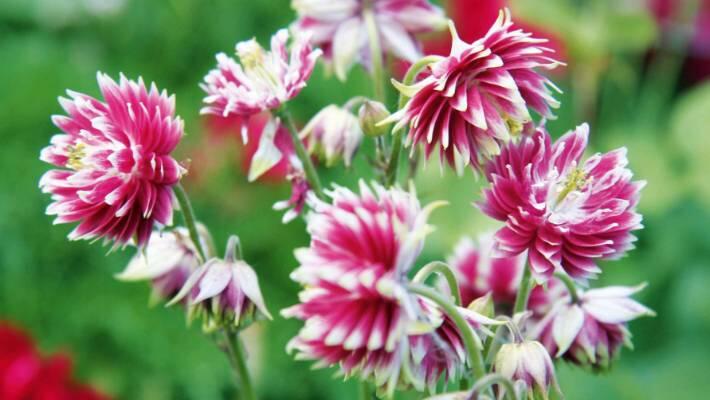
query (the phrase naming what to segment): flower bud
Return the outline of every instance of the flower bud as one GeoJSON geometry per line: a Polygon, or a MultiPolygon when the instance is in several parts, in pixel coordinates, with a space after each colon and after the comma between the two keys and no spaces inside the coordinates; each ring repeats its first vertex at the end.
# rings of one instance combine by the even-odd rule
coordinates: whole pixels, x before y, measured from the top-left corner
{"type": "Polygon", "coordinates": [[[388,132],[390,123],[386,123],[381,125],[377,124],[391,115],[383,103],[367,100],[361,106],[358,113],[360,126],[365,135],[372,137],[380,136],[385,134],[388,132]]]}
{"type": "Polygon", "coordinates": [[[485,295],[474,300],[466,308],[491,319],[495,317],[495,305],[493,301],[492,295],[491,291],[485,295]]]}
{"type": "Polygon", "coordinates": [[[527,389],[528,399],[539,398],[548,399],[551,387],[559,393],[559,388],[556,380],[553,363],[545,347],[537,341],[517,341],[502,345],[495,359],[494,371],[515,382],[523,382],[527,389]]]}
{"type": "MultiPolygon", "coordinates": [[[[150,302],[156,302],[160,300],[167,300],[175,296],[183,286],[190,274],[199,267],[200,263],[198,253],[192,241],[186,228],[180,227],[170,231],[154,231],[144,251],[137,253],[122,272],[116,275],[117,279],[124,281],[140,281],[149,280],[153,289],[150,302]]],[[[198,229],[201,239],[203,248],[209,249],[211,241],[209,234],[203,225],[198,224],[198,229]]]]}
{"type": "Polygon", "coordinates": [[[213,258],[193,273],[180,291],[170,304],[174,304],[184,298],[188,299],[189,309],[188,319],[192,319],[197,316],[202,316],[204,321],[204,330],[208,332],[230,323],[239,328],[244,328],[253,321],[258,313],[270,319],[272,318],[266,307],[259,287],[257,275],[247,263],[238,258],[239,254],[239,243],[236,235],[229,238],[224,259],[213,258]]]}
{"type": "Polygon", "coordinates": [[[300,133],[301,139],[307,141],[309,153],[317,157],[329,167],[333,166],[342,158],[347,168],[351,165],[352,158],[359,147],[362,140],[363,134],[357,118],[347,110],[335,105],[329,105],[316,114],[300,133]]]}

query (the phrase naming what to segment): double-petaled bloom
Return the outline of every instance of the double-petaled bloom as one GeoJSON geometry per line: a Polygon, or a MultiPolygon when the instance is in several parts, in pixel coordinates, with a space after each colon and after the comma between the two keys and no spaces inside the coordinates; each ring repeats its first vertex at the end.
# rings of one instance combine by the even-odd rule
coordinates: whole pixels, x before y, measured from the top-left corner
{"type": "Polygon", "coordinates": [[[153,84],[148,91],[142,80],[131,81],[121,76],[119,83],[99,72],[97,78],[104,102],[78,92],[68,91],[69,99],[60,97],[59,101],[68,115],[52,116],[53,123],[65,133],[52,136],[51,145],[42,150],[40,159],[59,168],[44,173],[39,185],[43,192],[51,194],[53,202],[47,209],[47,214],[56,216],[55,223],[80,223],[69,235],[70,239],[103,239],[122,246],[133,240],[141,247],[147,242],[155,225],[170,225],[172,220],[173,187],[185,171],[170,154],[183,136],[183,121],[175,115],[175,98],[160,91],[153,84]]]}
{"type": "Polygon", "coordinates": [[[363,139],[363,133],[358,118],[345,108],[334,105],[329,105],[318,112],[300,132],[300,138],[307,143],[309,153],[315,156],[324,162],[326,166],[331,167],[342,159],[346,167],[350,166],[353,158],[363,139]]]}
{"type": "MultiPolygon", "coordinates": [[[[222,52],[217,55],[217,68],[210,71],[200,86],[208,94],[204,99],[205,106],[200,110],[204,114],[213,114],[225,117],[232,115],[246,118],[263,111],[276,109],[285,102],[295,97],[306,85],[321,51],[312,48],[308,35],[296,35],[289,51],[287,44],[290,36],[287,30],[281,29],[272,37],[270,52],[263,49],[255,39],[241,42],[236,45],[236,53],[240,62],[222,52]]],[[[246,136],[244,131],[242,140],[246,141],[246,136]]]]}
{"type": "Polygon", "coordinates": [[[295,254],[300,265],[290,276],[305,287],[299,297],[301,303],[283,311],[283,315],[304,320],[306,324],[289,345],[299,359],[318,360],[318,367],[339,365],[343,374],[372,380],[380,389],[391,393],[398,386],[413,386],[419,389],[438,380],[443,373],[449,376],[461,368],[465,360],[460,336],[451,322],[430,302],[409,293],[406,288],[406,276],[422,248],[425,236],[432,229],[427,223],[427,218],[435,204],[422,209],[415,195],[397,188],[389,190],[375,184],[372,189],[361,181],[359,195],[341,186],[329,192],[332,203],[315,200],[313,212],[307,216],[308,230],[311,236],[310,247],[297,250],[295,254]]]}
{"type": "MultiPolygon", "coordinates": [[[[502,345],[496,356],[494,367],[494,371],[509,379],[516,384],[520,383],[524,384],[527,399],[548,399],[550,390],[560,392],[556,378],[553,364],[550,356],[544,346],[537,341],[515,340],[513,342],[502,345]]],[[[505,390],[501,386],[501,391],[505,390]]],[[[502,393],[499,398],[503,398],[502,393]]]]}
{"type": "Polygon", "coordinates": [[[203,317],[203,330],[210,332],[221,327],[234,326],[238,328],[244,328],[253,321],[256,317],[261,316],[271,319],[271,315],[266,307],[259,285],[257,275],[250,265],[240,259],[239,239],[235,236],[230,236],[224,259],[212,258],[192,273],[178,294],[171,300],[170,305],[186,299],[188,305],[189,319],[196,317],[203,317]]]}
{"type": "Polygon", "coordinates": [[[541,126],[532,136],[524,137],[517,143],[511,143],[503,149],[501,154],[488,162],[485,172],[491,187],[484,190],[481,210],[490,217],[506,223],[496,234],[497,248],[503,254],[516,255],[527,251],[527,257],[534,276],[540,281],[545,281],[557,270],[562,270],[577,280],[582,280],[595,276],[599,271],[597,260],[618,258],[633,247],[634,237],[631,232],[641,228],[642,216],[635,211],[644,182],[632,182],[632,173],[627,167],[626,149],[622,148],[603,154],[595,154],[582,163],[581,158],[587,146],[589,126],[584,123],[552,144],[548,133],[541,126]]]}
{"type": "Polygon", "coordinates": [[[441,29],[445,26],[446,20],[441,9],[433,5],[427,0],[292,0],[292,6],[300,18],[294,24],[294,30],[309,32],[315,45],[319,46],[324,50],[326,59],[332,62],[335,73],[343,81],[352,65],[359,63],[369,69],[372,65],[372,56],[371,45],[377,41],[382,52],[410,62],[416,61],[421,55],[420,47],[415,37],[416,34],[430,32],[441,29]]]}
{"type": "Polygon", "coordinates": [[[552,356],[559,357],[580,365],[588,365],[595,369],[606,369],[617,355],[623,344],[631,348],[631,335],[627,327],[628,322],[640,317],[656,315],[653,311],[632,299],[631,296],[643,289],[645,285],[633,287],[614,286],[583,291],[577,288],[577,299],[573,298],[562,284],[556,286],[543,313],[536,312],[534,320],[530,322],[529,335],[536,338],[546,347],[552,356]]]}
{"type": "MultiPolygon", "coordinates": [[[[201,263],[197,249],[192,241],[186,228],[179,227],[169,231],[154,231],[148,244],[143,251],[138,251],[124,270],[115,277],[123,281],[150,281],[153,291],[152,298],[156,300],[169,300],[177,295],[186,282],[191,273],[198,269],[201,263]]],[[[202,248],[208,250],[212,247],[210,235],[203,225],[198,224],[198,230],[201,237],[202,248]]]]}
{"type": "Polygon", "coordinates": [[[462,300],[462,305],[466,306],[476,299],[490,293],[496,304],[513,304],[516,297],[521,274],[523,270],[525,259],[521,256],[506,256],[500,257],[495,253],[493,236],[489,235],[482,235],[475,241],[469,237],[461,238],[455,247],[453,255],[449,257],[448,264],[456,276],[462,300]]]}
{"type": "Polygon", "coordinates": [[[404,107],[389,119],[397,122],[395,130],[410,126],[406,144],[423,145],[427,157],[437,150],[442,164],[445,160],[461,174],[467,164],[479,168],[483,160],[499,153],[501,145],[508,142],[512,135],[520,134],[531,121],[530,108],[546,118],[553,118],[550,107],[557,107],[559,103],[552,97],[550,88],[556,88],[549,80],[537,72],[536,68],[553,69],[560,63],[551,57],[552,51],[542,45],[547,39],[537,39],[519,29],[514,28],[509,12],[505,10],[484,37],[470,44],[463,41],[457,35],[455,27],[451,24],[452,46],[450,55],[430,64],[420,80],[409,86],[398,84],[398,89],[410,99],[404,107]]]}

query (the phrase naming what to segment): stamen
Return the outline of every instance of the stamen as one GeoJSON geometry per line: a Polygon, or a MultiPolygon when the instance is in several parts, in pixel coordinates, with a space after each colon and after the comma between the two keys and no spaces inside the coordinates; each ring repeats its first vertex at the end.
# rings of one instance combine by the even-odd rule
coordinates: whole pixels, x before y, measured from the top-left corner
{"type": "Polygon", "coordinates": [[[86,155],[86,145],[80,142],[77,142],[76,145],[70,145],[67,147],[68,153],[68,159],[65,165],[75,170],[79,170],[84,167],[82,160],[86,155]]]}
{"type": "Polygon", "coordinates": [[[264,82],[268,86],[274,89],[278,89],[280,81],[276,75],[270,70],[266,64],[267,53],[255,39],[250,40],[239,44],[237,48],[237,54],[243,67],[244,67],[245,73],[260,81],[264,82]]]}
{"type": "Polygon", "coordinates": [[[511,135],[517,135],[522,132],[524,126],[522,122],[513,119],[508,117],[505,117],[505,122],[508,129],[511,135]]]}
{"type": "Polygon", "coordinates": [[[583,170],[579,168],[575,168],[569,173],[562,189],[559,194],[557,198],[557,202],[558,204],[563,201],[566,196],[573,191],[581,190],[590,182],[583,170]]]}

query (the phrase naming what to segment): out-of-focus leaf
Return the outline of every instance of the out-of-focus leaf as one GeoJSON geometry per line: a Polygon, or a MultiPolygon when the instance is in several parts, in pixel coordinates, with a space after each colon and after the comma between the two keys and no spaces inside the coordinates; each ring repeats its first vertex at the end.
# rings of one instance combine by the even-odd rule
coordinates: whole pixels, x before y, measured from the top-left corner
{"type": "Polygon", "coordinates": [[[640,10],[633,13],[610,13],[605,16],[604,20],[605,29],[601,31],[606,37],[605,41],[610,50],[622,52],[635,52],[640,53],[651,47],[657,36],[656,24],[652,16],[647,12],[640,10]]]}

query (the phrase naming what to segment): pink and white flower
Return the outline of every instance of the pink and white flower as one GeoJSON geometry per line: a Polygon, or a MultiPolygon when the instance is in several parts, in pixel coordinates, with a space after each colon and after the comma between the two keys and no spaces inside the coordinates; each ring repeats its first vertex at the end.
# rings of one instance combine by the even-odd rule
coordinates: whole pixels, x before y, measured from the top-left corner
{"type": "Polygon", "coordinates": [[[53,202],[47,209],[47,214],[56,216],[55,223],[80,223],[69,235],[71,240],[100,238],[123,246],[133,239],[140,247],[147,243],[155,225],[170,225],[172,221],[173,186],[178,182],[185,171],[171,155],[183,135],[183,121],[175,115],[175,99],[164,91],[159,92],[153,83],[148,91],[142,80],[131,81],[121,75],[119,83],[99,71],[97,78],[104,102],[78,92],[68,91],[69,99],[60,97],[59,101],[68,116],[52,116],[53,123],[65,133],[52,136],[51,145],[42,150],[40,159],[57,167],[44,174],[39,184],[43,192],[51,193],[53,202]]]}
{"type": "Polygon", "coordinates": [[[483,192],[483,201],[479,206],[485,214],[507,224],[496,233],[497,248],[501,253],[513,256],[527,251],[527,257],[534,275],[539,282],[545,281],[557,270],[562,270],[577,280],[593,277],[600,271],[596,260],[619,258],[632,248],[635,238],[630,232],[641,228],[642,216],[635,211],[645,181],[632,182],[632,173],[627,167],[626,149],[622,148],[603,154],[595,154],[582,163],[581,159],[588,142],[589,128],[586,123],[566,134],[553,144],[548,133],[541,127],[530,137],[524,137],[517,143],[511,143],[487,164],[485,172],[491,186],[483,192]]]}
{"type": "Polygon", "coordinates": [[[509,11],[505,10],[483,38],[469,44],[459,38],[455,28],[451,23],[452,46],[450,55],[432,63],[419,81],[409,86],[401,84],[396,85],[401,93],[410,98],[404,108],[392,115],[389,121],[398,121],[394,130],[403,129],[405,125],[411,126],[405,144],[423,145],[428,158],[436,149],[442,162],[447,161],[460,175],[468,164],[479,169],[482,160],[498,154],[501,145],[508,142],[512,135],[519,134],[531,120],[529,108],[547,118],[553,118],[550,107],[556,107],[560,104],[551,96],[550,87],[556,89],[552,82],[537,72],[535,68],[552,69],[561,64],[552,58],[552,51],[542,45],[548,40],[534,38],[530,34],[514,28],[509,11]]]}
{"type": "MultiPolygon", "coordinates": [[[[191,273],[195,271],[201,264],[198,251],[189,236],[189,231],[181,226],[171,231],[154,231],[148,244],[143,251],[138,251],[126,267],[116,278],[123,281],[141,281],[150,280],[153,291],[152,299],[168,300],[174,297],[184,285],[191,273]]],[[[204,225],[198,224],[203,249],[211,249],[211,239],[204,225]]]]}
{"type": "MultiPolygon", "coordinates": [[[[341,186],[329,192],[332,203],[315,200],[313,212],[306,217],[311,238],[310,247],[296,250],[296,257],[300,265],[290,276],[304,287],[299,296],[301,303],[283,311],[282,315],[305,320],[305,326],[289,344],[289,348],[296,351],[299,359],[318,360],[317,367],[339,365],[344,376],[358,375],[361,379],[372,379],[378,387],[390,392],[400,385],[423,389],[425,385],[437,381],[442,374],[455,374],[465,360],[460,337],[450,321],[430,302],[406,291],[407,275],[422,248],[425,236],[433,229],[427,224],[427,217],[436,204],[421,208],[415,194],[395,188],[388,190],[376,184],[371,188],[361,181],[359,195],[341,186]]],[[[474,315],[474,320],[485,321],[481,316],[474,315]]]]}
{"type": "MultiPolygon", "coordinates": [[[[263,111],[276,109],[285,102],[292,99],[304,88],[321,53],[319,49],[312,49],[308,35],[295,35],[290,51],[286,48],[290,33],[282,28],[271,38],[271,51],[266,51],[253,39],[236,44],[236,53],[240,62],[222,52],[217,55],[217,68],[210,71],[200,86],[208,94],[204,99],[205,106],[200,110],[204,114],[213,114],[225,117],[232,115],[243,117],[248,117],[263,111]]],[[[243,141],[246,142],[246,132],[242,131],[243,141]]]]}
{"type": "MultiPolygon", "coordinates": [[[[555,374],[554,366],[549,354],[543,345],[536,341],[525,341],[515,340],[510,343],[503,344],[497,354],[493,370],[515,383],[522,382],[527,390],[527,399],[548,399],[551,388],[560,393],[555,374]]],[[[502,387],[499,398],[503,398],[503,391],[502,387]]]]}
{"type": "Polygon", "coordinates": [[[326,58],[332,62],[335,72],[339,79],[344,80],[353,64],[359,63],[370,69],[372,63],[369,37],[365,12],[372,12],[378,41],[384,54],[391,54],[398,58],[413,62],[421,56],[420,46],[415,38],[415,34],[430,32],[444,28],[446,19],[441,9],[433,5],[427,0],[292,0],[292,6],[300,18],[294,23],[293,30],[310,32],[314,44],[323,48],[326,58]]]}
{"type": "Polygon", "coordinates": [[[342,158],[346,167],[350,166],[353,158],[363,139],[363,133],[358,120],[352,113],[344,108],[334,105],[329,105],[318,112],[300,132],[300,138],[308,144],[308,150],[310,154],[315,156],[324,162],[327,167],[333,166],[342,158]]]}
{"type": "Polygon", "coordinates": [[[514,303],[525,261],[524,256],[510,256],[498,257],[494,248],[495,243],[492,235],[481,235],[476,242],[468,236],[460,239],[454,250],[454,254],[449,258],[448,263],[450,267],[455,274],[458,282],[462,301],[462,305],[466,306],[476,299],[490,293],[496,305],[514,303]]]}
{"type": "Polygon", "coordinates": [[[233,325],[242,329],[260,315],[270,319],[272,318],[265,304],[255,271],[244,261],[240,259],[239,240],[236,236],[231,236],[227,244],[227,248],[224,259],[213,258],[191,274],[179,293],[170,301],[169,306],[185,299],[188,303],[189,319],[199,316],[203,317],[203,329],[209,332],[226,325],[233,325]]]}
{"type": "Polygon", "coordinates": [[[558,285],[551,298],[546,313],[536,315],[537,321],[532,322],[528,335],[538,339],[554,357],[560,357],[580,365],[588,365],[596,369],[606,369],[618,354],[623,344],[631,348],[631,335],[627,327],[627,322],[643,316],[655,316],[653,311],[630,298],[634,294],[642,290],[646,286],[643,284],[635,287],[613,286],[588,290],[576,289],[578,299],[573,299],[564,285],[558,285]]]}
{"type": "Polygon", "coordinates": [[[287,210],[284,214],[282,219],[282,223],[287,224],[302,214],[303,211],[309,200],[314,196],[305,174],[302,164],[296,156],[290,157],[289,171],[286,179],[291,183],[291,196],[286,200],[278,201],[273,205],[273,209],[278,211],[287,210]]]}

